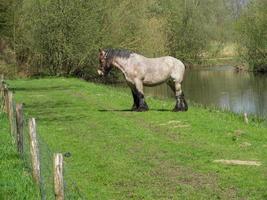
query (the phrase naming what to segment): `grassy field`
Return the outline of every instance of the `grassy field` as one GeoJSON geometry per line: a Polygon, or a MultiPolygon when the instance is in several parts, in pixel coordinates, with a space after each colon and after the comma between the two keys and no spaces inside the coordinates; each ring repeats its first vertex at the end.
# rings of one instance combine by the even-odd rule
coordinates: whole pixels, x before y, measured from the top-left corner
{"type": "Polygon", "coordinates": [[[16,149],[12,141],[11,136],[9,132],[8,121],[6,117],[3,113],[0,113],[0,200],[6,200],[39,199],[39,194],[36,187],[33,182],[29,170],[26,169],[23,161],[20,159],[16,149]]]}
{"type": "Polygon", "coordinates": [[[65,158],[68,174],[75,181],[82,192],[88,199],[245,199],[267,199],[267,127],[262,123],[251,121],[249,125],[245,125],[241,117],[231,113],[223,112],[213,109],[207,109],[189,104],[189,111],[184,113],[176,113],[170,112],[174,105],[174,100],[159,100],[148,97],[147,102],[150,107],[150,112],[140,113],[128,111],[132,104],[132,99],[129,91],[108,86],[98,85],[75,79],[59,78],[48,79],[22,80],[7,81],[15,93],[16,102],[25,102],[25,112],[28,117],[33,116],[37,118],[38,132],[54,152],[71,152],[71,157],[65,158]],[[262,166],[239,166],[216,163],[212,162],[219,159],[255,160],[261,162],[262,166]]]}

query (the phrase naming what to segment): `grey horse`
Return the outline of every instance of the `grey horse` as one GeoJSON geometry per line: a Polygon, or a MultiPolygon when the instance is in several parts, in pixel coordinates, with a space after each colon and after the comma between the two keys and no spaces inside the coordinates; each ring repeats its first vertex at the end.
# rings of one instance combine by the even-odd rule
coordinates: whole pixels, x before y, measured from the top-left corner
{"type": "Polygon", "coordinates": [[[169,56],[162,57],[156,58],[148,58],[136,53],[127,50],[121,49],[99,49],[99,58],[100,66],[98,70],[97,69],[99,75],[104,76],[108,74],[113,67],[117,68],[123,73],[125,78],[128,85],[131,89],[133,97],[134,102],[132,108],[133,111],[147,111],[148,107],[144,97],[143,86],[153,86],[161,84],[165,82],[168,84],[175,94],[176,98],[176,104],[173,111],[187,111],[188,107],[183,94],[181,86],[183,79],[185,68],[184,64],[179,60],[173,57],[169,56]]]}

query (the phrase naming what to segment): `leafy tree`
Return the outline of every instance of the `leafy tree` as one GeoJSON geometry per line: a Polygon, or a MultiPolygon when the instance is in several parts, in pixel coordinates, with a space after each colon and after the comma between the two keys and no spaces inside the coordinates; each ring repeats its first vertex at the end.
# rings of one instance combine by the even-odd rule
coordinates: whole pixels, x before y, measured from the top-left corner
{"type": "Polygon", "coordinates": [[[265,47],[257,45],[257,57],[246,47],[258,44],[263,45],[260,39],[265,38],[264,33],[266,21],[263,8],[254,2],[242,15],[242,8],[246,5],[248,0],[226,0],[222,1],[206,0],[124,0],[120,1],[108,0],[16,0],[8,1],[0,0],[0,35],[12,48],[21,69],[31,74],[42,73],[53,75],[75,75],[93,79],[96,75],[96,71],[98,48],[104,48],[108,47],[129,49],[151,57],[166,55],[172,55],[188,63],[200,62],[210,52],[217,52],[210,47],[215,46],[219,49],[228,41],[233,42],[233,24],[241,16],[239,31],[241,38],[243,56],[248,54],[259,61],[253,63],[258,66],[265,62],[261,55],[265,55],[265,47]],[[257,20],[255,30],[260,30],[253,39],[247,33],[253,28],[253,20],[257,20]],[[249,9],[253,10],[253,17],[249,16],[249,9]],[[252,24],[248,25],[248,19],[252,20],[252,24]],[[245,29],[242,24],[246,24],[245,29]],[[250,38],[243,41],[246,37],[250,38]]]}
{"type": "Polygon", "coordinates": [[[266,13],[267,7],[267,1],[255,0],[256,1],[251,1],[241,15],[240,20],[239,18],[237,29],[238,29],[239,37],[238,43],[240,44],[240,56],[254,71],[265,72],[267,71],[267,11],[266,13]]]}

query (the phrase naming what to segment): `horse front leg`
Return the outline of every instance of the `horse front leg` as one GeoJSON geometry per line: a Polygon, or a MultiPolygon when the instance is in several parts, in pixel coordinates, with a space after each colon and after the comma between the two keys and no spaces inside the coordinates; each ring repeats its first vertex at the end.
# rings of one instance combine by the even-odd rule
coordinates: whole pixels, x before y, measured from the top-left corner
{"type": "Polygon", "coordinates": [[[176,112],[179,111],[186,111],[188,110],[188,106],[186,101],[184,97],[184,94],[181,88],[181,84],[177,82],[175,82],[175,89],[176,103],[175,108],[172,110],[176,112]]]}
{"type": "Polygon", "coordinates": [[[133,101],[133,105],[131,109],[133,111],[137,111],[137,110],[139,106],[139,99],[137,95],[136,89],[131,89],[133,98],[134,103],[133,101]]]}
{"type": "Polygon", "coordinates": [[[143,84],[141,80],[135,80],[136,95],[137,95],[139,105],[138,106],[137,111],[141,112],[149,110],[147,103],[145,101],[143,90],[143,84]]]}

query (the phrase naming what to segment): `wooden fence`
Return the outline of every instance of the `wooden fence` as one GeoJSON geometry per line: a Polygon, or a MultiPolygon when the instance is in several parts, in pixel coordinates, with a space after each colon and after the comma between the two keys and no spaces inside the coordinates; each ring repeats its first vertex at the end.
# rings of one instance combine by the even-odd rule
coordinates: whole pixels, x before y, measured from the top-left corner
{"type": "MultiPolygon", "coordinates": [[[[9,90],[7,84],[5,83],[3,75],[0,75],[0,96],[2,104],[1,107],[2,111],[6,113],[8,117],[10,126],[10,131],[14,145],[15,143],[19,154],[22,158],[24,154],[24,149],[25,149],[23,141],[25,137],[24,132],[24,121],[25,119],[23,113],[23,104],[19,103],[16,105],[13,96],[13,92],[9,90]]],[[[41,191],[41,179],[40,160],[39,147],[37,137],[36,119],[32,118],[29,121],[29,136],[28,134],[29,139],[31,158],[32,168],[32,172],[35,183],[36,183],[41,191]]],[[[64,190],[63,167],[63,155],[60,153],[56,153],[54,156],[53,168],[54,186],[54,194],[56,200],[64,200],[64,190]]]]}

